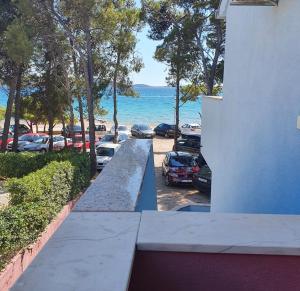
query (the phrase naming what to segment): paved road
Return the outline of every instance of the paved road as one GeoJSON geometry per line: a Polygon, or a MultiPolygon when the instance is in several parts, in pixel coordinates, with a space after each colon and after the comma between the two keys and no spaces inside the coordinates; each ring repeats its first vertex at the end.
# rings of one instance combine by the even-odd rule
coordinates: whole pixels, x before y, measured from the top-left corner
{"type": "Polygon", "coordinates": [[[173,140],[164,138],[157,137],[153,139],[155,169],[156,179],[158,210],[169,210],[177,206],[186,204],[187,203],[209,203],[209,197],[203,194],[201,194],[195,189],[191,186],[175,186],[169,187],[164,185],[164,177],[162,176],[161,165],[166,153],[172,149],[173,144],[173,140]]]}

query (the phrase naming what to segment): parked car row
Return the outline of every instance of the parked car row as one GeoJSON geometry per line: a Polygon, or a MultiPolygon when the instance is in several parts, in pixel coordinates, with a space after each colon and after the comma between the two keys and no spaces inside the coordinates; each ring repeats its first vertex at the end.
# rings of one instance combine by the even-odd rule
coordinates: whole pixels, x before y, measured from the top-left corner
{"type": "MultiPolygon", "coordinates": [[[[40,152],[47,152],[49,149],[49,145],[50,141],[49,136],[43,133],[35,134],[37,133],[28,133],[23,135],[18,138],[18,146],[17,151],[19,152],[23,151],[40,152]]],[[[57,151],[61,150],[65,148],[65,144],[64,137],[62,136],[53,136],[53,149],[57,151]]],[[[12,137],[9,141],[7,145],[7,149],[8,151],[12,151],[13,143],[12,137]]],[[[67,139],[67,147],[72,146],[71,140],[67,139]]]]}

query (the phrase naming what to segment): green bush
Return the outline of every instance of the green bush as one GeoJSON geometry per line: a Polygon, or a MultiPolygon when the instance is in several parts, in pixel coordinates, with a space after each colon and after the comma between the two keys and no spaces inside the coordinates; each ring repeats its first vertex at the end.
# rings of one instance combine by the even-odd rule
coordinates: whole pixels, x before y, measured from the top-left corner
{"type": "Polygon", "coordinates": [[[4,267],[5,263],[21,249],[34,242],[54,217],[58,211],[57,206],[49,202],[42,202],[36,203],[30,202],[8,207],[0,210],[0,270],[4,267]]]}
{"type": "Polygon", "coordinates": [[[30,173],[42,168],[52,161],[62,161],[71,160],[76,163],[80,160],[86,164],[88,163],[88,155],[79,153],[74,151],[63,151],[61,152],[51,152],[43,154],[39,153],[32,153],[28,152],[16,153],[12,152],[6,153],[0,153],[0,177],[9,178],[15,177],[19,178],[29,174],[30,173]]]}
{"type": "Polygon", "coordinates": [[[22,175],[30,169],[41,168],[21,178],[11,178],[6,181],[5,185],[10,194],[10,205],[0,211],[0,270],[4,267],[6,262],[17,252],[36,240],[39,235],[54,217],[68,201],[76,197],[85,187],[89,185],[90,177],[90,167],[88,155],[71,152],[56,153],[40,155],[28,154],[18,154],[8,154],[10,159],[17,156],[18,162],[23,161],[18,167],[28,167],[23,171],[22,175]],[[25,158],[28,158],[30,166],[26,166],[25,158]],[[47,166],[42,167],[43,164],[47,166]]]}
{"type": "Polygon", "coordinates": [[[50,201],[61,206],[65,204],[71,197],[71,191],[74,173],[74,166],[69,161],[63,162],[58,162],[54,161],[45,167],[22,178],[11,178],[6,182],[5,186],[10,194],[10,204],[14,205],[26,202],[50,201]]]}

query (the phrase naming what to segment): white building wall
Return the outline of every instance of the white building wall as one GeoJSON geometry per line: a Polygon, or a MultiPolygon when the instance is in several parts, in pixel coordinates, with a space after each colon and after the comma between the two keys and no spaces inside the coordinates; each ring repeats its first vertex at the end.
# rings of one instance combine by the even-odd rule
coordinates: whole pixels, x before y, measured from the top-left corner
{"type": "Polygon", "coordinates": [[[212,100],[205,98],[203,105],[203,134],[202,138],[204,155],[213,172],[212,183],[212,212],[288,213],[300,213],[300,130],[296,128],[297,118],[300,113],[300,0],[279,0],[279,7],[269,7],[229,6],[226,21],[227,25],[226,42],[224,88],[224,98],[215,105],[212,100]]]}

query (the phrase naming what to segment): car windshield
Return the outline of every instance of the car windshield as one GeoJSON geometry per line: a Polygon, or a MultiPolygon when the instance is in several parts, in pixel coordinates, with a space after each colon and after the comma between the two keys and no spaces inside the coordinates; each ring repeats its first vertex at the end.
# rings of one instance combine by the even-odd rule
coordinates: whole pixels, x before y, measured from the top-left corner
{"type": "Polygon", "coordinates": [[[99,141],[104,142],[112,142],[114,138],[114,135],[106,135],[99,141]]]}
{"type": "Polygon", "coordinates": [[[33,143],[44,144],[49,140],[46,138],[40,138],[33,141],[35,142],[33,143]]]}
{"type": "Polygon", "coordinates": [[[119,126],[118,129],[120,131],[126,131],[127,129],[127,127],[125,126],[119,126]]]}
{"type": "Polygon", "coordinates": [[[138,126],[140,130],[150,130],[150,127],[147,125],[140,125],[138,126]]]}
{"type": "Polygon", "coordinates": [[[170,166],[173,167],[191,167],[196,165],[195,160],[192,156],[181,156],[177,155],[179,156],[172,156],[170,159],[170,166]]]}
{"type": "Polygon", "coordinates": [[[188,135],[182,134],[182,139],[191,140],[197,141],[200,142],[201,140],[201,136],[199,135],[188,135]]]}
{"type": "Polygon", "coordinates": [[[39,139],[41,139],[41,138],[40,136],[24,135],[20,137],[19,136],[19,141],[23,141],[34,142],[39,139]]]}
{"type": "Polygon", "coordinates": [[[112,157],[114,154],[114,150],[113,148],[99,147],[97,149],[97,155],[100,156],[105,156],[112,157]]]}
{"type": "MultiPolygon", "coordinates": [[[[81,126],[78,126],[74,125],[73,127],[74,131],[81,131],[81,126]]],[[[69,126],[69,128],[70,128],[70,127],[69,126]]]]}

